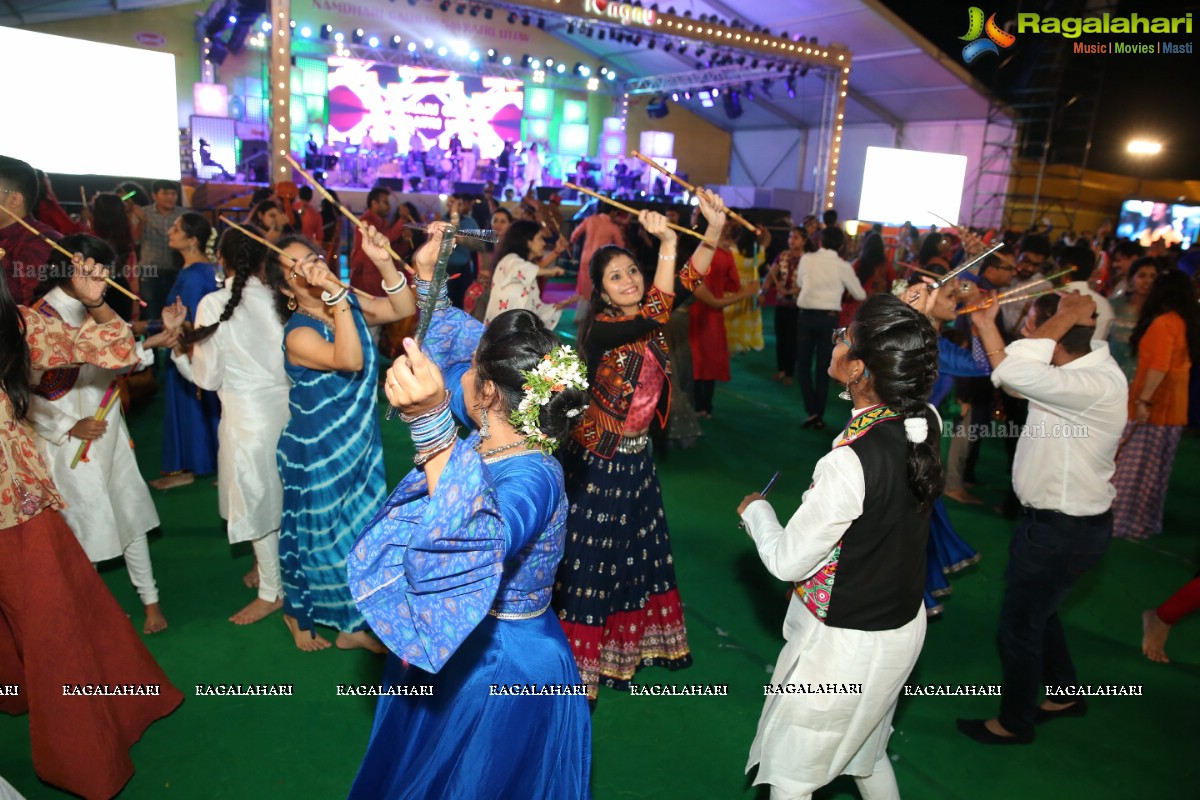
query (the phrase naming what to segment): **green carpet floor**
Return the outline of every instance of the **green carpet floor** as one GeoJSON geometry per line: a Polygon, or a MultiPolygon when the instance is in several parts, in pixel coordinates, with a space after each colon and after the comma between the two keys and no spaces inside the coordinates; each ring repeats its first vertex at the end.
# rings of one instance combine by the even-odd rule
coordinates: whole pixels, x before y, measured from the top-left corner
{"type": "MultiPolygon", "coordinates": [[[[743,773],[769,673],[782,643],[780,629],[787,602],[786,587],[767,574],[738,524],[734,509],[744,495],[759,488],[776,468],[784,471],[771,499],[784,519],[793,511],[833,433],[802,430],[799,392],[771,382],[775,357],[770,351],[735,358],[732,382],[717,389],[715,419],[704,423],[704,436],[694,449],[660,454],[659,466],[695,664],[684,672],[647,670],[640,682],[728,684],[728,697],[633,697],[603,689],[594,720],[593,788],[596,799],[766,798],[743,773]]],[[[175,714],[151,727],[132,753],[137,771],[122,798],[288,799],[344,797],[369,739],[373,701],[334,696],[337,683],[375,683],[383,666],[381,657],[332,650],[307,655],[296,650],[278,614],[252,627],[236,627],[225,619],[254,596],[240,582],[253,560],[247,548],[230,551],[216,509],[216,491],[210,478],[156,497],[163,531],[150,546],[169,629],[146,643],[187,700],[175,714]],[[196,696],[196,683],[293,683],[295,696],[232,699],[196,696]]],[[[1144,544],[1116,540],[1100,568],[1080,582],[1063,617],[1082,682],[1144,686],[1142,697],[1094,698],[1088,718],[1057,721],[1040,729],[1032,747],[984,748],[954,731],[955,716],[990,717],[999,708],[993,698],[909,697],[901,700],[889,749],[905,800],[1189,797],[1200,780],[1195,754],[1200,648],[1200,620],[1177,625],[1168,646],[1173,664],[1155,665],[1140,656],[1140,612],[1160,602],[1195,573],[1199,547],[1194,502],[1200,483],[1200,438],[1184,437],[1175,466],[1164,534],[1144,544]]],[[[985,556],[978,566],[956,577],[943,619],[931,624],[912,684],[995,684],[1001,679],[994,641],[1010,525],[990,511],[1007,482],[1001,445],[985,442],[979,473],[984,507],[948,506],[959,533],[985,556]]],[[[27,718],[0,717],[0,773],[31,800],[66,796],[39,782],[30,764],[27,718]]],[[[144,475],[156,476],[162,411],[160,400],[130,420],[144,475]]],[[[394,484],[411,463],[405,428],[394,421],[383,426],[389,481],[394,484]]],[[[142,612],[122,565],[104,565],[104,578],[140,629],[142,612]]],[[[858,797],[852,781],[842,778],[816,795],[821,799],[858,797]]],[[[830,422],[849,410],[835,400],[830,422]]]]}

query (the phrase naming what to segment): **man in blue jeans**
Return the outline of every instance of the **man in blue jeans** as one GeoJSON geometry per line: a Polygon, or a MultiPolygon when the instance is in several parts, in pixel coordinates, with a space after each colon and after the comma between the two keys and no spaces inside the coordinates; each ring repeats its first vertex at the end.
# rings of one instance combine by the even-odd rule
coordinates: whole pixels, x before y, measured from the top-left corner
{"type": "Polygon", "coordinates": [[[864,300],[866,294],[852,266],[839,255],[846,242],[842,230],[834,225],[821,230],[819,251],[803,255],[798,263],[796,283],[799,293],[797,297],[798,316],[797,327],[798,376],[807,415],[802,427],[820,429],[825,427],[823,416],[827,402],[830,362],[834,347],[833,334],[837,328],[843,292],[848,291],[855,300],[864,300]]]}
{"type": "Polygon", "coordinates": [[[1082,716],[1086,711],[1086,701],[1072,698],[1077,679],[1058,612],[1078,578],[1098,564],[1111,541],[1114,461],[1127,416],[1128,386],[1105,341],[1092,341],[1097,304],[1087,295],[1067,294],[1039,297],[1024,322],[1023,338],[1005,346],[995,322],[998,304],[971,315],[992,365],[994,385],[1029,400],[1029,417],[1017,445],[1013,469],[1014,489],[1022,507],[1011,544],[999,629],[1003,674],[1003,695],[999,717],[986,720],[957,720],[959,731],[984,744],[1027,744],[1033,741],[1035,724],[1062,716],[1082,716]],[[1048,697],[1038,705],[1039,691],[1045,686],[1048,697]]]}

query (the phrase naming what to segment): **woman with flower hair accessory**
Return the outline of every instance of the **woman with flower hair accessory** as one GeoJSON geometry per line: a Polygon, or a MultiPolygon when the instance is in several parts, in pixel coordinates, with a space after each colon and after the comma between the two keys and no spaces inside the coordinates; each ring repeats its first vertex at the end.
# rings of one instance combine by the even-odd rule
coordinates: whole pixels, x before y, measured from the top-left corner
{"type": "Polygon", "coordinates": [[[599,683],[624,691],[641,667],[662,666],[674,670],[690,666],[691,660],[660,488],[648,443],[652,423],[665,424],[670,404],[670,359],[663,330],[675,302],[698,285],[710,266],[718,237],[725,226],[725,208],[719,196],[702,189],[698,194],[701,209],[708,223],[707,241],[701,244],[683,270],[676,274],[676,237],[661,214],[642,212],[638,218],[644,228],[661,242],[656,268],[650,287],[630,251],[610,246],[599,249],[590,262],[592,293],[580,328],[590,387],[590,404],[564,450],[563,459],[571,510],[564,560],[555,583],[554,607],[572,648],[591,701],[597,701],[599,683]]]}
{"type": "MultiPolygon", "coordinates": [[[[502,312],[487,328],[451,304],[443,286],[421,349],[412,338],[386,375],[385,394],[411,428],[417,464],[362,531],[346,563],[350,587],[360,611],[390,651],[371,738],[350,798],[424,798],[541,797],[572,800],[590,797],[590,715],[570,647],[549,606],[555,570],[562,558],[568,510],[561,465],[549,455],[566,437],[587,401],[585,368],[530,309],[502,312]],[[473,430],[466,440],[458,438],[459,423],[473,430]]],[[[432,223],[429,242],[414,256],[418,293],[426,301],[446,224],[432,223]]]]}
{"type": "Polygon", "coordinates": [[[937,434],[941,421],[927,402],[939,369],[936,334],[926,318],[896,297],[881,293],[865,300],[850,327],[834,331],[836,344],[828,370],[831,377],[847,386],[854,408],[853,417],[828,454],[819,461],[801,506],[784,527],[770,504],[758,494],[747,495],[737,510],[769,573],[794,584],[783,632],[787,641],[776,662],[746,769],[759,765],[755,783],[771,785],[771,798],[806,798],[841,774],[854,776],[863,797],[897,800],[900,796],[886,749],[898,696],[921,651],[927,625],[922,599],[931,508],[943,485],[937,434]],[[797,694],[795,684],[842,684],[853,688],[842,694],[797,694]]]}

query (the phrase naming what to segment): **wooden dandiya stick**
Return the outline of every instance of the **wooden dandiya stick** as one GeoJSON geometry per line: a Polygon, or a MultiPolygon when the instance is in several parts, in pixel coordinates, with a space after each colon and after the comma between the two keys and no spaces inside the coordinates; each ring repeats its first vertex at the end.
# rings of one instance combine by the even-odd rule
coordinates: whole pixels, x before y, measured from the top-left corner
{"type": "MultiPolygon", "coordinates": [[[[694,195],[697,191],[697,187],[683,179],[651,159],[636,151],[632,151],[633,156],[678,184],[694,195]]],[[[728,217],[753,232],[757,233],[759,228],[732,210],[727,209],[726,213],[728,217]]]]}
{"type": "Polygon", "coordinates": [[[908,269],[912,271],[932,277],[936,279],[941,277],[940,274],[927,270],[906,262],[898,261],[897,260],[896,265],[908,269]]]}
{"type": "MultiPolygon", "coordinates": [[[[66,256],[73,263],[76,255],[71,253],[56,242],[43,234],[24,220],[19,218],[5,207],[0,206],[0,210],[4,211],[11,218],[60,253],[66,256]]],[[[143,307],[147,306],[146,301],[106,276],[103,280],[111,287],[116,289],[138,303],[143,307]]]]}
{"type": "MultiPolygon", "coordinates": [[[[308,181],[310,185],[337,209],[359,229],[365,234],[368,224],[362,221],[330,194],[326,188],[319,183],[294,160],[290,154],[283,156],[295,170],[308,181]]],[[[405,262],[392,248],[389,242],[386,249],[390,257],[410,271],[405,262]]]]}
{"type": "Polygon", "coordinates": [[[1051,282],[1056,279],[1070,274],[1077,269],[1073,265],[1072,267],[1054,274],[1026,284],[1022,286],[1009,290],[998,295],[1000,300],[1025,291],[1032,287],[1044,282],[1051,282]]]}
{"type": "MultiPolygon", "coordinates": [[[[636,209],[587,189],[568,182],[563,183],[564,188],[574,190],[593,197],[607,204],[611,205],[635,216],[636,217],[639,213],[636,209]]],[[[707,237],[700,233],[685,227],[668,222],[667,227],[677,231],[694,237],[704,241],[708,241],[707,237]]]]}
{"type": "MultiPolygon", "coordinates": [[[[119,399],[119,389],[115,380],[110,386],[102,399],[100,406],[93,416],[94,421],[103,421],[109,412],[119,399]]],[[[85,461],[92,440],[84,440],[80,445],[70,465],[71,470],[75,468],[81,461],[85,461]]]]}
{"type": "MultiPolygon", "coordinates": [[[[276,245],[252,232],[222,215],[218,218],[223,222],[250,238],[269,248],[278,254],[290,259],[294,262],[299,262],[276,245]]],[[[334,277],[334,281],[341,287],[354,292],[364,299],[375,299],[374,296],[362,290],[350,286],[342,282],[338,278],[334,277]]]]}
{"type": "MultiPolygon", "coordinates": [[[[1018,297],[1010,297],[1003,299],[999,299],[994,302],[999,305],[1005,305],[1016,302],[1021,302],[1035,299],[1039,297],[1057,292],[1059,290],[1053,289],[1049,289],[1018,297]]],[[[990,307],[993,304],[989,302],[981,305],[969,307],[960,311],[958,315],[973,313],[990,307]]]]}
{"type": "MultiPolygon", "coordinates": [[[[951,222],[946,218],[931,211],[926,211],[931,215],[941,220],[951,227],[956,229],[961,237],[965,237],[966,234],[970,232],[968,228],[951,222]]],[[[1015,265],[1015,261],[1011,256],[999,252],[993,251],[994,255],[1003,262],[1008,265],[1015,265]]]]}

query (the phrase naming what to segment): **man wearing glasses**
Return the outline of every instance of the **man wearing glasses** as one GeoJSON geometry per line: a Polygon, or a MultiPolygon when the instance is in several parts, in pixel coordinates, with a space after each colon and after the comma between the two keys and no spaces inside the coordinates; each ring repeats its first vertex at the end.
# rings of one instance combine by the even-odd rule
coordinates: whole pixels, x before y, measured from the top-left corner
{"type": "MultiPolygon", "coordinates": [[[[1047,272],[1047,264],[1051,250],[1050,241],[1046,236],[1038,234],[1028,234],[1020,240],[1020,251],[1015,268],[1015,275],[1010,288],[1015,289],[1031,284],[1042,279],[1047,272]]],[[[1013,331],[1019,329],[1028,309],[1024,303],[1010,303],[999,310],[1004,319],[1003,326],[1006,330],[1013,331]]]]}
{"type": "Polygon", "coordinates": [[[820,429],[825,427],[823,416],[826,406],[830,379],[828,371],[837,336],[831,336],[837,326],[843,292],[848,292],[855,300],[865,300],[866,294],[852,266],[838,255],[844,244],[844,235],[840,227],[830,226],[821,231],[819,251],[802,256],[797,267],[796,284],[799,290],[797,301],[799,315],[797,328],[799,369],[798,375],[807,417],[802,427],[820,429]]]}

